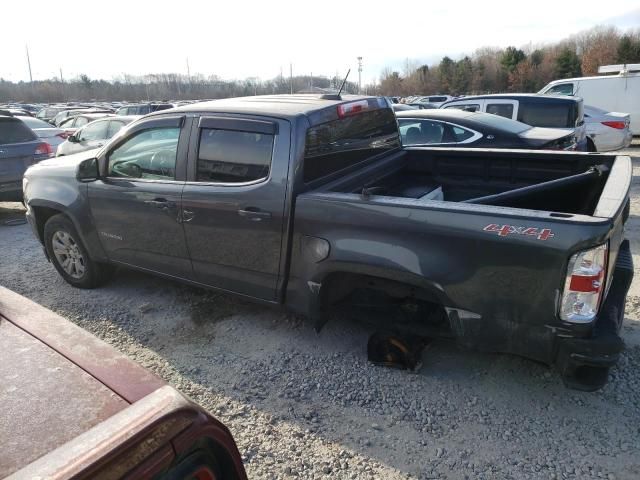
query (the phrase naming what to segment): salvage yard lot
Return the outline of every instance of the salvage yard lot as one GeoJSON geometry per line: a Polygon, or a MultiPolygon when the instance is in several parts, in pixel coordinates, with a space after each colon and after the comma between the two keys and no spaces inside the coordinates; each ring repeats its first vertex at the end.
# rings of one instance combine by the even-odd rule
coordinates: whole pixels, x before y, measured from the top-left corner
{"type": "MultiPolygon", "coordinates": [[[[437,341],[424,354],[422,367],[416,374],[372,366],[366,362],[366,343],[369,331],[345,318],[334,318],[318,336],[308,321],[215,292],[208,292],[139,273],[121,270],[104,288],[90,291],[74,289],[46,262],[40,246],[27,225],[7,226],[4,221],[23,215],[21,204],[0,204],[0,237],[4,249],[0,262],[0,284],[46,306],[86,328],[159,375],[211,411],[230,428],[243,455],[249,478],[517,478],[640,478],[640,296],[639,255],[635,255],[636,277],[629,294],[623,336],[628,346],[605,389],[591,394],[564,389],[557,374],[544,366],[520,358],[463,351],[446,341],[437,341]]],[[[640,156],[634,163],[631,217],[626,228],[635,254],[640,253],[640,156]]],[[[628,153],[640,155],[637,145],[628,153]]]]}

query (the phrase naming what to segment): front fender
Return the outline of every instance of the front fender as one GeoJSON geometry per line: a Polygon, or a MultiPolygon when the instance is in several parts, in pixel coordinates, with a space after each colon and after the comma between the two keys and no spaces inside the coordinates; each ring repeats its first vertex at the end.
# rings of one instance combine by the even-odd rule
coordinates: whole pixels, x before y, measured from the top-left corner
{"type": "Polygon", "coordinates": [[[67,216],[72,222],[91,257],[97,261],[108,261],[108,257],[103,249],[91,216],[88,194],[88,184],[76,182],[72,184],[68,182],[50,178],[44,179],[29,178],[24,187],[25,197],[25,204],[27,208],[27,218],[39,240],[44,243],[43,233],[44,225],[49,218],[57,213],[61,213],[67,216]]]}

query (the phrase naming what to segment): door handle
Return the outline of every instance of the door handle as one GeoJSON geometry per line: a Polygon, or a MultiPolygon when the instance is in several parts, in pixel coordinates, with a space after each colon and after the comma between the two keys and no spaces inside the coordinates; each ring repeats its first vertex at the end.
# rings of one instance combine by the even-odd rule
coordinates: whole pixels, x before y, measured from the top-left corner
{"type": "Polygon", "coordinates": [[[155,198],[157,199],[150,200],[146,200],[143,202],[147,205],[153,206],[157,208],[164,209],[175,208],[176,204],[176,203],[163,198],[155,198]]]}
{"type": "Polygon", "coordinates": [[[245,207],[247,208],[238,210],[238,214],[242,217],[248,218],[252,221],[260,221],[264,219],[270,219],[272,215],[270,212],[262,211],[255,207],[245,207]]]}

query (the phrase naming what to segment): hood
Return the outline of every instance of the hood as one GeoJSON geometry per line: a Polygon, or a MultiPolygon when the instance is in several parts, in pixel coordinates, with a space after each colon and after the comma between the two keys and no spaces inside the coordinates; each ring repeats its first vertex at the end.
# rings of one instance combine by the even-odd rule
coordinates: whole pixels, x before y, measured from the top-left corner
{"type": "Polygon", "coordinates": [[[562,138],[571,136],[575,134],[574,129],[549,128],[537,127],[533,127],[517,135],[531,145],[536,146],[542,145],[562,138]]]}

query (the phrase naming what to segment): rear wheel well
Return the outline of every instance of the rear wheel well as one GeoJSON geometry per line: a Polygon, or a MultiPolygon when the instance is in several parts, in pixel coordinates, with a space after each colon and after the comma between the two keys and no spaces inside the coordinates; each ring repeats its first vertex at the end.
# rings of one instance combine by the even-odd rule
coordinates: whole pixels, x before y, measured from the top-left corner
{"type": "Polygon", "coordinates": [[[430,336],[450,335],[448,317],[442,302],[435,293],[426,288],[395,280],[363,274],[336,272],[323,279],[319,302],[322,313],[320,326],[329,318],[329,313],[338,310],[345,312],[351,317],[385,330],[421,333],[430,336]]]}
{"type": "Polygon", "coordinates": [[[37,230],[40,241],[44,244],[44,227],[46,223],[52,216],[63,213],[62,211],[53,208],[40,206],[35,206],[31,207],[32,212],[33,210],[37,230]]]}
{"type": "Polygon", "coordinates": [[[369,275],[340,272],[336,272],[327,276],[322,282],[323,287],[321,291],[321,305],[326,308],[336,304],[343,300],[355,291],[359,289],[373,290],[384,293],[394,298],[414,298],[434,303],[440,304],[439,299],[431,292],[426,289],[398,281],[369,275]]]}

